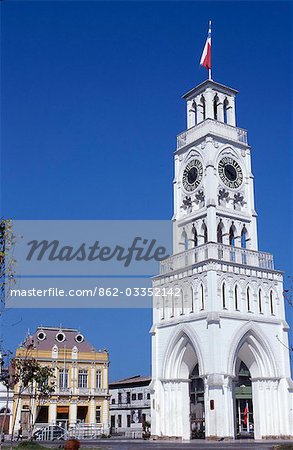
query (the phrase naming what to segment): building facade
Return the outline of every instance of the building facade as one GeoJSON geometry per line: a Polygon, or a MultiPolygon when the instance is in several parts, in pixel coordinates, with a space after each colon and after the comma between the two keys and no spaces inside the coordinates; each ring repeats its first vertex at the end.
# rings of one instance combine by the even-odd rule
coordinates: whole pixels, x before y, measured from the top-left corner
{"type": "Polygon", "coordinates": [[[39,327],[34,334],[28,337],[23,346],[16,350],[16,359],[35,358],[40,364],[52,367],[54,377],[52,381],[55,385],[54,392],[46,399],[34,400],[33,389],[20,390],[20,385],[15,385],[14,400],[15,432],[21,426],[24,434],[29,431],[31,425],[35,424],[35,430],[50,425],[58,425],[66,430],[71,430],[78,425],[100,427],[101,433],[108,434],[109,430],[109,403],[108,374],[109,356],[107,351],[97,351],[77,329],[63,328],[39,327]],[[20,391],[20,401],[16,400],[20,391]]]}
{"type": "MultiPolygon", "coordinates": [[[[12,389],[7,389],[4,383],[0,382],[0,432],[3,428],[3,433],[6,435],[11,434],[12,426],[12,421],[13,401],[13,396],[14,394],[12,389]]],[[[5,370],[5,369],[1,363],[4,362],[0,354],[0,371],[5,370]]],[[[1,377],[2,375],[4,373],[1,373],[1,377]]]]}
{"type": "Polygon", "coordinates": [[[128,437],[141,437],[143,431],[150,422],[151,415],[150,412],[151,408],[150,393],[150,387],[151,377],[143,377],[139,375],[110,383],[109,387],[111,396],[110,403],[110,414],[111,434],[123,434],[128,437]]]}
{"type": "Polygon", "coordinates": [[[282,273],[274,268],[272,255],[258,250],[257,215],[255,210],[253,179],[251,168],[251,150],[247,138],[247,132],[236,125],[235,98],[238,91],[208,79],[184,95],[187,105],[187,129],[177,137],[177,148],[175,152],[173,255],[161,263],[159,274],[152,283],[160,295],[154,297],[152,337],[152,435],[160,437],[166,436],[187,439],[194,437],[231,438],[248,434],[258,439],[293,435],[293,388],[290,372],[288,344],[288,325],[285,318],[282,273]]]}

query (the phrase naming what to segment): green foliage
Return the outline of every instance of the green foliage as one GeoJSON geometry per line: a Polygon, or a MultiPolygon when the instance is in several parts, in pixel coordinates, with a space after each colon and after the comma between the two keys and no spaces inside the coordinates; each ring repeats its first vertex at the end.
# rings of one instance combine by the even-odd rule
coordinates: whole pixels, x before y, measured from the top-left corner
{"type": "Polygon", "coordinates": [[[29,358],[14,358],[11,363],[13,370],[14,383],[19,385],[20,391],[23,391],[24,389],[31,388],[32,395],[35,397],[46,397],[53,393],[55,386],[52,380],[53,376],[53,369],[47,366],[43,366],[34,358],[29,358]]]}
{"type": "Polygon", "coordinates": [[[13,248],[16,241],[16,237],[13,232],[12,227],[12,219],[0,219],[0,291],[1,313],[5,305],[5,300],[9,295],[11,287],[15,282],[15,273],[14,269],[16,260],[13,257],[13,248]]]}

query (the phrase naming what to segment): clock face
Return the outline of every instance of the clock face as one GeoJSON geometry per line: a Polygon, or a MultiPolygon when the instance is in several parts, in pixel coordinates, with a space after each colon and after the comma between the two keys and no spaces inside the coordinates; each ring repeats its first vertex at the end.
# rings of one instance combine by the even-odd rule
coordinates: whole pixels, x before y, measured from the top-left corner
{"type": "Polygon", "coordinates": [[[203,173],[203,168],[202,164],[199,160],[195,159],[189,162],[184,169],[182,181],[183,183],[184,189],[189,192],[194,191],[199,185],[202,179],[203,173]]]}
{"type": "Polygon", "coordinates": [[[230,188],[235,188],[233,189],[240,187],[243,181],[243,174],[242,170],[240,166],[233,158],[229,157],[225,157],[220,160],[218,167],[218,170],[220,178],[221,178],[222,182],[230,188]]]}

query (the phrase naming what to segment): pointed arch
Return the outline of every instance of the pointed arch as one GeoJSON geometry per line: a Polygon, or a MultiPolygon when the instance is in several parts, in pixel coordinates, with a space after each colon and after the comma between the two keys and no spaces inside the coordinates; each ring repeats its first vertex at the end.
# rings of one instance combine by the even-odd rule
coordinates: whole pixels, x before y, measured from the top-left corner
{"type": "Polygon", "coordinates": [[[263,297],[262,290],[260,287],[258,290],[258,303],[259,313],[262,314],[263,312],[263,297]]]}
{"type": "Polygon", "coordinates": [[[272,315],[274,315],[275,314],[274,309],[274,294],[272,289],[270,289],[269,296],[270,313],[272,315]]]}
{"type": "Polygon", "coordinates": [[[241,232],[241,247],[245,249],[246,249],[247,245],[248,233],[245,225],[244,224],[241,232]]]}
{"type": "Polygon", "coordinates": [[[224,281],[222,284],[221,292],[222,302],[222,308],[225,309],[226,309],[226,285],[224,281]]]}
{"type": "Polygon", "coordinates": [[[234,307],[236,311],[239,311],[239,290],[237,282],[234,287],[234,307]]]}
{"type": "Polygon", "coordinates": [[[269,344],[263,335],[260,328],[256,324],[249,322],[238,329],[231,340],[231,345],[228,354],[228,365],[227,367],[228,373],[235,377],[236,373],[236,364],[237,358],[240,358],[247,366],[251,374],[252,378],[265,377],[277,377],[278,373],[273,352],[269,344]]]}
{"type": "Polygon", "coordinates": [[[184,228],[181,235],[181,243],[183,246],[185,251],[188,250],[188,237],[186,232],[184,228]]]}
{"type": "Polygon", "coordinates": [[[217,242],[222,244],[223,242],[224,226],[224,225],[222,221],[221,219],[217,227],[217,242]]]}
{"type": "Polygon", "coordinates": [[[199,106],[200,106],[202,110],[203,111],[201,113],[202,117],[203,122],[206,118],[206,102],[204,96],[202,95],[200,99],[200,101],[199,106]]]}
{"type": "Polygon", "coordinates": [[[229,245],[234,247],[235,245],[236,232],[236,228],[233,222],[232,223],[231,227],[230,225],[229,234],[229,245]]]}
{"type": "Polygon", "coordinates": [[[205,308],[205,301],[204,286],[202,282],[200,285],[200,297],[201,307],[200,305],[201,310],[204,310],[205,308]]]}
{"type": "Polygon", "coordinates": [[[219,98],[217,94],[216,93],[213,99],[213,107],[214,119],[217,120],[218,120],[218,108],[219,98]]]}
{"type": "Polygon", "coordinates": [[[194,290],[192,284],[190,287],[190,296],[191,302],[190,309],[190,313],[193,313],[194,311],[194,290]]]}
{"type": "Polygon", "coordinates": [[[246,291],[246,299],[247,307],[247,311],[251,311],[251,295],[250,288],[251,287],[247,286],[246,291]]]}
{"type": "Polygon", "coordinates": [[[223,104],[223,111],[224,119],[224,123],[228,123],[228,114],[229,102],[227,98],[225,98],[223,104]]]}
{"type": "Polygon", "coordinates": [[[162,375],[164,379],[188,378],[195,365],[198,363],[200,377],[204,372],[204,365],[202,352],[200,346],[200,341],[196,332],[190,328],[187,324],[179,325],[179,328],[170,340],[165,353],[162,371],[163,371],[162,375]]]}
{"type": "Polygon", "coordinates": [[[205,245],[208,241],[208,231],[207,226],[204,221],[201,226],[201,230],[202,234],[201,232],[203,238],[203,242],[205,245]]]}
{"type": "Polygon", "coordinates": [[[196,247],[198,246],[198,237],[196,228],[194,223],[193,222],[192,229],[192,240],[195,248],[196,247]]]}
{"type": "Polygon", "coordinates": [[[179,314],[184,315],[184,293],[182,288],[180,291],[180,295],[181,309],[181,313],[179,314]]]}

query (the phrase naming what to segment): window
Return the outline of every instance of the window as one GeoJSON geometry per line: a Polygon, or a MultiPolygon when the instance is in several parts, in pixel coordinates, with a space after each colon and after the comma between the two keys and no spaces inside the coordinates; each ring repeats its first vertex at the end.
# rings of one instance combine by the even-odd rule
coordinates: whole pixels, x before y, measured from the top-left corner
{"type": "Polygon", "coordinates": [[[120,415],[118,415],[118,427],[121,427],[122,425],[122,416],[120,415]]]}
{"type": "Polygon", "coordinates": [[[194,224],[193,223],[192,230],[193,240],[194,246],[195,248],[198,244],[198,241],[197,232],[194,224]]]}
{"type": "Polygon", "coordinates": [[[191,306],[191,308],[190,312],[193,313],[194,311],[194,294],[193,287],[191,287],[190,290],[191,306]]]}
{"type": "Polygon", "coordinates": [[[228,111],[227,113],[229,103],[228,102],[227,98],[225,98],[223,105],[224,121],[224,123],[228,123],[228,111]]]}
{"type": "Polygon", "coordinates": [[[130,402],[130,392],[127,392],[127,399],[126,400],[129,405],[130,402]]]}
{"type": "Polygon", "coordinates": [[[241,247],[245,249],[246,249],[247,237],[247,230],[245,226],[244,225],[241,233],[241,247]]]}
{"type": "Polygon", "coordinates": [[[223,242],[223,224],[221,221],[218,225],[217,230],[217,242],[222,244],[223,242]]]}
{"type": "Polygon", "coordinates": [[[96,408],[96,423],[101,423],[101,408],[102,407],[98,406],[96,408]]]}
{"type": "Polygon", "coordinates": [[[120,391],[118,394],[118,403],[122,403],[122,394],[120,391]]]}
{"type": "Polygon", "coordinates": [[[215,95],[213,102],[214,118],[216,121],[218,118],[218,110],[217,112],[218,106],[218,100],[219,100],[217,95],[215,95]]]}
{"type": "Polygon", "coordinates": [[[204,288],[202,284],[201,285],[200,289],[201,301],[201,308],[203,311],[204,307],[204,288]]]}
{"type": "Polygon", "coordinates": [[[97,370],[96,375],[96,387],[97,389],[101,389],[101,381],[102,377],[101,370],[97,370]]]}
{"type": "Polygon", "coordinates": [[[59,388],[68,388],[68,369],[59,369],[59,388]]]}
{"type": "Polygon", "coordinates": [[[142,400],[143,398],[143,394],[142,393],[138,393],[138,400],[142,400]]]}
{"type": "Polygon", "coordinates": [[[181,315],[184,315],[184,297],[182,289],[180,293],[181,301],[181,315]]]}
{"type": "Polygon", "coordinates": [[[161,319],[164,319],[165,317],[165,296],[162,296],[162,314],[161,319]]]}
{"type": "Polygon", "coordinates": [[[271,315],[274,315],[274,311],[273,298],[273,293],[274,292],[270,291],[270,309],[271,315]]]}
{"type": "Polygon", "coordinates": [[[175,300],[173,295],[171,295],[171,317],[174,317],[175,309],[175,300]]]}
{"type": "Polygon", "coordinates": [[[114,397],[111,401],[112,404],[115,404],[115,399],[114,397]]]}
{"type": "Polygon", "coordinates": [[[197,117],[197,105],[195,101],[193,100],[192,104],[192,108],[191,110],[194,115],[194,125],[197,125],[198,118],[197,117]]]}
{"type": "Polygon", "coordinates": [[[239,310],[238,305],[238,286],[236,285],[234,289],[234,298],[235,310],[239,310]]]}
{"type": "Polygon", "coordinates": [[[223,309],[226,309],[226,287],[224,282],[222,285],[222,305],[223,309]]]}
{"type": "Polygon", "coordinates": [[[203,233],[204,243],[207,243],[208,241],[208,232],[207,227],[205,223],[203,223],[202,227],[203,233]]]}
{"type": "Polygon", "coordinates": [[[235,246],[235,228],[233,225],[230,227],[229,234],[229,245],[234,246],[235,246]]]}
{"type": "Polygon", "coordinates": [[[250,290],[248,286],[247,291],[247,296],[246,294],[247,300],[247,310],[250,311],[250,290]]]}
{"type": "Polygon", "coordinates": [[[131,416],[129,415],[127,415],[127,427],[130,428],[131,424],[131,416]]]}
{"type": "Polygon", "coordinates": [[[132,401],[135,401],[136,399],[136,393],[133,393],[132,396],[132,401]]]}
{"type": "Polygon", "coordinates": [[[184,230],[182,233],[181,237],[182,239],[182,243],[184,247],[185,252],[187,249],[188,251],[188,239],[186,231],[184,230]]]}
{"type": "Polygon", "coordinates": [[[260,288],[259,291],[258,295],[259,305],[259,313],[262,313],[262,293],[260,288]]]}
{"type": "Polygon", "coordinates": [[[206,109],[205,100],[203,96],[201,96],[200,103],[199,107],[200,105],[202,109],[202,120],[205,120],[206,118],[206,109]]]}
{"type": "Polygon", "coordinates": [[[114,428],[115,428],[115,415],[112,415],[111,418],[111,427],[114,428]]]}
{"type": "Polygon", "coordinates": [[[147,400],[150,400],[150,393],[147,393],[147,400]]]}
{"type": "Polygon", "coordinates": [[[81,388],[87,388],[88,382],[88,371],[84,369],[80,369],[78,372],[78,387],[81,388]]]}

